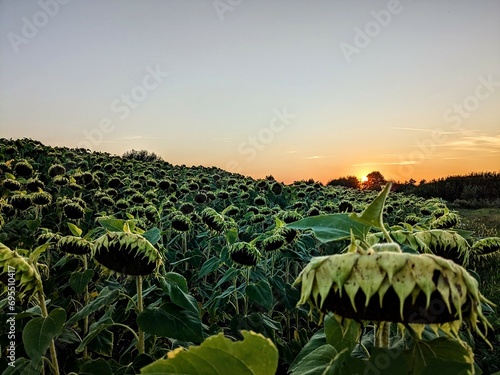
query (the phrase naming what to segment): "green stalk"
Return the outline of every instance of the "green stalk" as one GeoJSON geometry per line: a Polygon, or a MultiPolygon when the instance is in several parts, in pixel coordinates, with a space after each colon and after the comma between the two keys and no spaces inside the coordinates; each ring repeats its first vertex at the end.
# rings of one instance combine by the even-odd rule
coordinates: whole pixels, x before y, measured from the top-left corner
{"type": "Polygon", "coordinates": [[[237,289],[237,278],[235,278],[233,282],[234,286],[234,294],[235,306],[236,314],[239,314],[238,296],[237,289]]]}
{"type": "MultiPolygon", "coordinates": [[[[52,339],[50,343],[50,347],[49,347],[53,369],[55,375],[59,375],[60,373],[57,359],[57,355],[54,340],[52,339]]],[[[47,311],[45,298],[43,293],[40,289],[38,292],[39,303],[43,319],[48,317],[48,311],[47,311]]]]}
{"type": "MultiPolygon", "coordinates": [[[[142,276],[138,276],[136,280],[137,288],[137,313],[138,315],[142,313],[144,309],[143,306],[142,286],[142,282],[143,282],[142,276]]],[[[138,340],[137,347],[139,354],[144,354],[145,350],[145,341],[144,332],[139,326],[138,336],[138,340]]]]}
{"type": "MultiPolygon", "coordinates": [[[[89,318],[87,314],[84,318],[83,329],[83,334],[84,338],[87,334],[88,332],[89,322],[89,318]]],[[[84,304],[86,307],[88,303],[90,298],[89,297],[89,293],[88,284],[87,284],[84,291],[84,304]]],[[[88,266],[87,261],[87,256],[85,253],[83,256],[83,268],[84,272],[86,271],[88,266]]],[[[88,356],[88,349],[86,345],[83,352],[83,358],[87,358],[88,356]]]]}
{"type": "Polygon", "coordinates": [[[375,347],[386,348],[390,347],[389,346],[390,322],[381,321],[375,324],[375,347]]]}
{"type": "Polygon", "coordinates": [[[245,276],[245,286],[244,305],[244,316],[247,316],[248,314],[248,297],[246,291],[247,286],[248,288],[250,277],[250,267],[247,267],[246,273],[245,276]]]}

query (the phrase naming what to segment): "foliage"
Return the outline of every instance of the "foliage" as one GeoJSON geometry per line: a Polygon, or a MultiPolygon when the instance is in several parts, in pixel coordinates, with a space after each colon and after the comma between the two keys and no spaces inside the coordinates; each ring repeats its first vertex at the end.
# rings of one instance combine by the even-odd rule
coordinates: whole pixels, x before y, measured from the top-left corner
{"type": "MultiPolygon", "coordinates": [[[[257,180],[212,167],[173,165],[156,158],[146,160],[64,147],[50,147],[29,139],[0,139],[0,264],[1,268],[0,325],[5,333],[9,329],[7,305],[15,315],[16,369],[8,365],[6,335],[2,335],[0,369],[6,373],[44,373],[135,374],[168,354],[180,358],[212,341],[238,344],[261,337],[245,332],[252,331],[269,339],[259,354],[263,356],[278,350],[277,373],[296,372],[338,358],[335,366],[359,358],[366,361],[366,352],[376,353],[382,348],[373,348],[373,324],[369,322],[362,327],[326,319],[324,328],[319,323],[320,313],[297,305],[301,292],[292,284],[312,258],[346,253],[354,244],[364,249],[381,247],[389,235],[405,253],[432,253],[452,257],[463,266],[481,264],[483,252],[470,252],[479,237],[462,229],[453,212],[441,199],[429,199],[385,191],[382,200],[375,191],[323,185],[313,180],[284,184],[271,177],[257,180]],[[14,294],[9,298],[9,265],[16,268],[14,294]],[[301,362],[309,355],[312,363],[301,362]]],[[[436,364],[453,356],[432,348],[436,364]]],[[[425,353],[424,345],[446,346],[447,341],[427,342],[417,349],[425,353]]],[[[422,340],[441,338],[431,331],[422,333],[422,340]]],[[[415,351],[402,355],[403,362],[412,356],[415,351]]],[[[469,365],[457,362],[451,369],[469,365]]],[[[482,306],[485,315],[494,311],[482,306]]]]}

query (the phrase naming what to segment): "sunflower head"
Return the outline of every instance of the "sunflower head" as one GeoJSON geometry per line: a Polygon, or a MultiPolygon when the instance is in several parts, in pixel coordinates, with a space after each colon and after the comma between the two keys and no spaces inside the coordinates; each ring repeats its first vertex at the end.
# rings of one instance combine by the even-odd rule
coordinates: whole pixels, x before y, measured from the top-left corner
{"type": "Polygon", "coordinates": [[[181,232],[185,232],[189,230],[191,228],[192,224],[191,220],[185,215],[181,214],[177,214],[173,216],[171,223],[172,228],[176,231],[181,232]]]}
{"type": "Polygon", "coordinates": [[[74,236],[65,236],[61,237],[57,243],[57,247],[60,251],[71,254],[77,255],[81,255],[90,254],[92,251],[93,247],[92,243],[83,238],[74,236]]]}
{"type": "MultiPolygon", "coordinates": [[[[478,290],[478,283],[465,269],[451,261],[431,254],[411,254],[385,250],[383,246],[378,248],[371,248],[367,251],[356,251],[340,254],[313,258],[296,279],[294,285],[301,284],[302,289],[299,304],[308,303],[324,312],[331,311],[343,317],[366,321],[388,321],[409,324],[428,324],[441,326],[449,323],[454,327],[460,326],[464,320],[468,327],[474,329],[481,337],[485,337],[478,327],[478,322],[485,328],[492,327],[482,313],[481,302],[488,302],[478,290]]],[[[458,330],[454,334],[458,336],[458,330]]]]}
{"type": "Polygon", "coordinates": [[[31,295],[36,292],[42,290],[42,282],[39,274],[29,259],[18,254],[17,251],[13,251],[2,243],[0,243],[0,283],[2,294],[7,291],[7,286],[10,284],[12,279],[15,280],[16,290],[17,296],[22,299],[24,296],[31,295]]]}
{"type": "Polygon", "coordinates": [[[9,201],[12,206],[16,209],[22,211],[26,210],[27,209],[32,206],[32,201],[30,196],[26,194],[17,194],[10,196],[9,201]]]}
{"type": "Polygon", "coordinates": [[[95,250],[95,260],[107,268],[118,273],[134,276],[143,276],[151,274],[157,271],[162,262],[160,253],[149,241],[142,236],[138,234],[127,232],[109,232],[100,237],[94,242],[95,250]]]}
{"type": "Polygon", "coordinates": [[[271,236],[264,239],[261,243],[261,249],[265,251],[271,251],[278,250],[284,246],[286,242],[286,241],[285,237],[280,234],[275,234],[271,236]]]}
{"type": "Polygon", "coordinates": [[[83,218],[83,217],[85,213],[84,209],[80,204],[73,202],[68,202],[68,203],[64,205],[63,209],[65,216],[69,218],[69,219],[76,220],[83,218]]]}
{"type": "Polygon", "coordinates": [[[256,265],[261,255],[261,254],[253,244],[246,242],[237,242],[232,244],[229,250],[229,254],[232,260],[237,263],[241,265],[251,267],[256,265]]]}
{"type": "Polygon", "coordinates": [[[453,228],[457,226],[459,222],[459,217],[457,214],[453,213],[446,213],[438,217],[433,221],[430,223],[431,228],[436,229],[446,229],[453,228]]]}
{"type": "Polygon", "coordinates": [[[201,212],[201,219],[205,225],[212,230],[219,233],[223,231],[226,227],[226,223],[223,215],[219,214],[215,209],[208,207],[201,212]]]}
{"type": "Polygon", "coordinates": [[[42,191],[38,191],[40,192],[33,193],[31,197],[34,204],[38,205],[39,206],[45,206],[49,205],[52,201],[52,197],[48,192],[42,191]]]}
{"type": "Polygon", "coordinates": [[[7,178],[9,179],[5,179],[2,183],[2,187],[9,191],[20,191],[22,188],[22,186],[20,182],[14,179],[7,178]]]}

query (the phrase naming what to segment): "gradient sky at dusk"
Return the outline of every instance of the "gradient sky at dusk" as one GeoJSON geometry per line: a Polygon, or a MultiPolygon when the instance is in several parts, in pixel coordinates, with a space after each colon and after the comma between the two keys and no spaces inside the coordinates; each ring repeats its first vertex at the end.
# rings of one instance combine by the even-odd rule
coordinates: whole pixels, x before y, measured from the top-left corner
{"type": "Polygon", "coordinates": [[[258,178],[270,175],[284,182],[311,178],[325,182],[334,177],[365,174],[378,169],[386,178],[402,181],[412,178],[418,180],[479,171],[500,171],[500,0],[305,1],[289,0],[38,0],[0,0],[0,137],[13,138],[29,137],[53,146],[82,147],[119,154],[131,149],[148,149],[174,164],[216,166],[258,178]]]}

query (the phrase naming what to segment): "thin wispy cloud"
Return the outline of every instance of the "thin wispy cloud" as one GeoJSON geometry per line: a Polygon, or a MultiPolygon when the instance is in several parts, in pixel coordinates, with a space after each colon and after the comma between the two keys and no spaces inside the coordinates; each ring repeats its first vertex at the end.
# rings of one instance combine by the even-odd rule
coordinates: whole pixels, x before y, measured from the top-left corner
{"type": "Polygon", "coordinates": [[[364,166],[371,166],[390,165],[408,165],[417,164],[417,161],[403,161],[399,162],[380,162],[366,163],[362,163],[352,164],[352,166],[357,166],[355,167],[364,166]]]}
{"type": "Polygon", "coordinates": [[[500,151],[500,134],[491,136],[491,135],[482,134],[478,134],[470,131],[463,133],[463,136],[457,139],[446,142],[441,146],[457,151],[475,151],[492,152],[496,152],[500,151]]]}
{"type": "Polygon", "coordinates": [[[390,129],[397,130],[405,130],[421,132],[430,132],[432,133],[438,131],[439,134],[450,135],[455,134],[459,134],[463,132],[461,131],[453,131],[455,132],[449,131],[445,131],[438,129],[415,128],[413,128],[397,127],[393,127],[390,129]]]}
{"type": "Polygon", "coordinates": [[[305,159],[312,160],[316,159],[320,159],[331,158],[335,156],[333,155],[326,156],[322,155],[312,155],[314,156],[310,156],[303,158],[305,159]]]}

